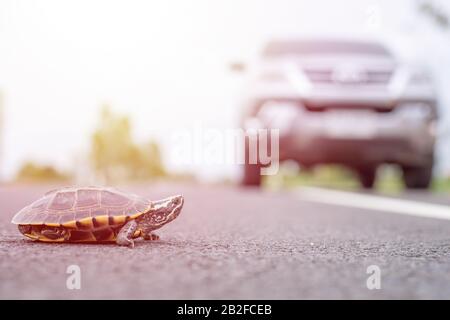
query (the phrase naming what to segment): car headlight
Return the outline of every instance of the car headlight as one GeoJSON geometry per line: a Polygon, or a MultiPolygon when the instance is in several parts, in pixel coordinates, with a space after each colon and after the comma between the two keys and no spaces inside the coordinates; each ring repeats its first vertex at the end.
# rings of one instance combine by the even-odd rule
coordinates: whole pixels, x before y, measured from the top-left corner
{"type": "Polygon", "coordinates": [[[401,115],[403,117],[410,119],[415,119],[420,120],[430,118],[432,114],[432,108],[428,103],[420,102],[412,102],[408,103],[403,103],[396,107],[396,113],[401,115]]]}
{"type": "Polygon", "coordinates": [[[426,72],[422,70],[417,70],[413,72],[412,72],[409,79],[409,82],[414,85],[425,84],[427,84],[431,82],[431,78],[429,74],[426,72]]]}
{"type": "Polygon", "coordinates": [[[278,129],[282,131],[288,130],[293,122],[301,112],[301,108],[295,103],[273,101],[269,101],[264,103],[258,113],[258,117],[271,128],[278,129]]]}
{"type": "Polygon", "coordinates": [[[261,120],[255,117],[251,117],[244,120],[244,129],[247,130],[256,130],[263,129],[264,127],[264,125],[261,120]]]}
{"type": "Polygon", "coordinates": [[[287,79],[285,75],[283,73],[274,71],[272,72],[266,72],[259,74],[258,78],[263,81],[270,82],[280,82],[287,81],[287,79]]]}

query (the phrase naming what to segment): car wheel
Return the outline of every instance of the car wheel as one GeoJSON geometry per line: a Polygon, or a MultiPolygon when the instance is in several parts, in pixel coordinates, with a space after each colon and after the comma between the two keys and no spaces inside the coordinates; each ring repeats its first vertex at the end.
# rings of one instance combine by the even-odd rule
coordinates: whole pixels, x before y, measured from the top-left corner
{"type": "Polygon", "coordinates": [[[262,182],[261,172],[261,168],[262,166],[258,163],[254,164],[250,163],[249,150],[249,138],[248,135],[245,139],[245,163],[243,166],[243,175],[241,183],[241,185],[245,186],[249,186],[260,187],[262,182]]]}
{"type": "Polygon", "coordinates": [[[429,165],[421,167],[403,167],[403,178],[405,186],[409,189],[425,189],[429,188],[432,178],[433,165],[429,165]]]}
{"type": "Polygon", "coordinates": [[[252,186],[259,187],[261,186],[262,178],[260,172],[261,167],[257,165],[245,164],[244,167],[244,171],[243,175],[242,184],[244,186],[252,186]]]}
{"type": "Polygon", "coordinates": [[[357,168],[359,180],[363,188],[368,189],[372,189],[374,186],[376,178],[376,167],[367,167],[363,168],[357,168]]]}

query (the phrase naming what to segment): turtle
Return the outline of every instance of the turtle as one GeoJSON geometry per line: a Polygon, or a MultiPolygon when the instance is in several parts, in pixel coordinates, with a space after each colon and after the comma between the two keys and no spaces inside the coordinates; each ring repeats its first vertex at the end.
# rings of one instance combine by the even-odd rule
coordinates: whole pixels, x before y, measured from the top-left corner
{"type": "Polygon", "coordinates": [[[115,242],[121,246],[135,247],[133,239],[141,237],[147,240],[156,240],[160,239],[153,231],[174,220],[180,213],[184,203],[183,196],[177,195],[156,201],[151,201],[137,195],[126,193],[111,187],[66,187],[47,192],[44,196],[22,209],[13,217],[11,222],[17,225],[20,232],[27,237],[34,240],[44,242],[115,242]]]}

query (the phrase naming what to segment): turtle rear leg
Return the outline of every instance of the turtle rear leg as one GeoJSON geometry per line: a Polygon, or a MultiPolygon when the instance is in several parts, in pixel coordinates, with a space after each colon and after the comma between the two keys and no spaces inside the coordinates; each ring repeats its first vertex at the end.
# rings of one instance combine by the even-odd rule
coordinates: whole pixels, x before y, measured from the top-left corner
{"type": "Polygon", "coordinates": [[[44,237],[44,238],[39,237],[39,240],[44,241],[54,241],[56,242],[65,241],[69,240],[70,236],[70,232],[67,230],[63,228],[45,228],[40,231],[40,235],[44,237]]]}
{"type": "Polygon", "coordinates": [[[116,243],[121,246],[128,246],[132,248],[134,247],[134,243],[133,239],[135,232],[137,229],[137,222],[134,220],[130,220],[132,221],[127,222],[120,230],[117,236],[116,243]]]}

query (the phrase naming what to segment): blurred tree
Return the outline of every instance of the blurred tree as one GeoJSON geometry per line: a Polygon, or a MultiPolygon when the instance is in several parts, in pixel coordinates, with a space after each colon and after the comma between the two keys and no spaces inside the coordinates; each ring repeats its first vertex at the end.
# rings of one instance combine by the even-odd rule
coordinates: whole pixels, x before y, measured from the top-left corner
{"type": "Polygon", "coordinates": [[[425,0],[419,0],[418,3],[418,8],[421,13],[425,16],[429,18],[439,27],[445,30],[447,30],[450,24],[448,14],[444,11],[443,7],[438,5],[435,1],[425,0]]]}
{"type": "Polygon", "coordinates": [[[101,112],[99,125],[92,137],[91,150],[90,158],[97,177],[107,183],[118,181],[131,180],[144,180],[167,175],[162,162],[159,147],[154,141],[141,146],[134,143],[131,134],[131,125],[128,117],[115,114],[111,111],[109,106],[104,105],[101,112]]]}
{"type": "Polygon", "coordinates": [[[72,178],[70,174],[60,172],[52,166],[36,164],[30,161],[25,163],[18,172],[16,176],[16,181],[23,182],[66,182],[71,180],[72,178]]]}
{"type": "MultiPolygon", "coordinates": [[[[438,28],[447,33],[450,29],[450,13],[445,8],[443,4],[446,1],[422,0],[416,0],[418,5],[417,6],[418,10],[426,17],[430,19],[438,28]]],[[[446,140],[445,144],[448,151],[448,143],[450,143],[450,130],[448,126],[443,128],[440,134],[440,138],[441,140],[445,139],[446,140]]],[[[450,173],[443,173],[447,176],[449,176],[447,180],[450,180],[450,173]]],[[[450,44],[447,40],[447,45],[450,44]]]]}

